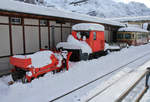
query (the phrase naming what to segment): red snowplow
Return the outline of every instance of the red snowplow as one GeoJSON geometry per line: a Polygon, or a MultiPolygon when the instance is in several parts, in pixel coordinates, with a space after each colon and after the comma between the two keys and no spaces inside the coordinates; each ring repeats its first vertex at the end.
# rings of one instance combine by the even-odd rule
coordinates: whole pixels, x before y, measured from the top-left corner
{"type": "Polygon", "coordinates": [[[64,69],[68,70],[69,68],[69,63],[68,65],[69,59],[72,53],[70,52],[65,51],[57,52],[54,53],[54,52],[47,50],[44,51],[40,51],[30,55],[18,55],[10,57],[10,63],[15,67],[12,70],[12,78],[15,82],[16,81],[21,79],[23,83],[30,82],[35,78],[36,78],[45,74],[45,73],[53,71],[53,73],[58,72],[64,69]]]}

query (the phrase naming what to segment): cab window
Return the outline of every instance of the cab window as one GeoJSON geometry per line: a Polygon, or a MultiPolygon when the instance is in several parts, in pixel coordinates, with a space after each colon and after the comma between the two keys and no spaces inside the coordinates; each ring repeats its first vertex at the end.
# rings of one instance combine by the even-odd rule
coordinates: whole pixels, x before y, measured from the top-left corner
{"type": "Polygon", "coordinates": [[[79,31],[78,33],[77,31],[77,36],[80,36],[82,39],[84,35],[85,36],[87,40],[89,37],[90,32],[84,31],[79,31]]]}
{"type": "Polygon", "coordinates": [[[96,40],[96,32],[93,32],[93,40],[96,40]]]}

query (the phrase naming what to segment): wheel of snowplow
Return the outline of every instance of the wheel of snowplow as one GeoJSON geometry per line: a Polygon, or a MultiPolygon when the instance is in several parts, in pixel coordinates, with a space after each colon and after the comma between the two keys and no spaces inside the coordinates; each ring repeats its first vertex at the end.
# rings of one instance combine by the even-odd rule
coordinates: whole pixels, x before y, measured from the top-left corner
{"type": "Polygon", "coordinates": [[[11,76],[12,76],[13,81],[17,81],[18,79],[18,73],[16,72],[12,72],[11,76]]]}
{"type": "Polygon", "coordinates": [[[21,79],[22,83],[27,83],[28,81],[26,77],[27,76],[25,76],[21,79]]]}
{"type": "Polygon", "coordinates": [[[108,54],[112,51],[109,50],[107,50],[107,54],[108,54]]]}

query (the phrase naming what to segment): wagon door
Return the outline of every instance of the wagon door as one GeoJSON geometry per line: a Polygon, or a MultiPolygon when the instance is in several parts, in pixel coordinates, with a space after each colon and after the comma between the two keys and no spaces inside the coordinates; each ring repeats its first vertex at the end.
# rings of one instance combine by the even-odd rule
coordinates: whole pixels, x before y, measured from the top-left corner
{"type": "Polygon", "coordinates": [[[143,42],[144,44],[148,42],[148,35],[145,33],[143,33],[143,37],[141,38],[143,38],[143,42]]]}
{"type": "Polygon", "coordinates": [[[142,36],[140,32],[139,34],[138,32],[136,41],[137,45],[141,43],[142,41],[142,36]]]}
{"type": "Polygon", "coordinates": [[[100,46],[101,48],[100,44],[100,40],[98,35],[97,32],[93,32],[93,49],[92,47],[93,51],[93,52],[97,52],[100,51],[100,46]]]}

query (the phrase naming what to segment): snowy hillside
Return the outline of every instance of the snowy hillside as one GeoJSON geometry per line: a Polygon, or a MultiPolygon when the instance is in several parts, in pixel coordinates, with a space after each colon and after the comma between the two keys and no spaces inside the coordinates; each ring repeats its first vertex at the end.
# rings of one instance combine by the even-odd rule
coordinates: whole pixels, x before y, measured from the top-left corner
{"type": "Polygon", "coordinates": [[[119,2],[114,2],[118,0],[44,0],[48,3],[46,5],[48,6],[55,7],[59,9],[63,9],[68,10],[75,12],[78,12],[91,15],[94,16],[104,17],[107,18],[112,17],[116,17],[133,16],[143,16],[150,15],[150,8],[147,8],[144,4],[135,2],[131,2],[128,4],[123,3],[119,2]],[[78,2],[76,1],[86,1],[77,4],[74,2],[78,2]]]}

